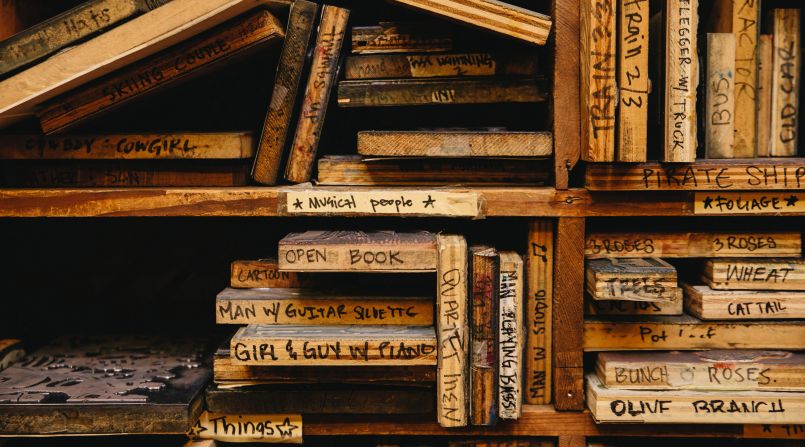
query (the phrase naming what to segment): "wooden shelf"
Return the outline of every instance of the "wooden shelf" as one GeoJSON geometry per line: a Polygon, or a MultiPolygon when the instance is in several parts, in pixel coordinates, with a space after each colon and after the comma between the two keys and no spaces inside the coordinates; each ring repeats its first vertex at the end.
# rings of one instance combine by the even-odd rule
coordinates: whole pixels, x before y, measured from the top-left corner
{"type": "Polygon", "coordinates": [[[795,438],[783,426],[771,426],[765,434],[761,426],[746,426],[738,424],[723,425],[665,424],[613,424],[597,425],[589,412],[557,412],[550,406],[525,405],[521,420],[500,422],[496,427],[478,427],[467,429],[449,429],[440,427],[433,416],[408,417],[396,415],[392,418],[361,416],[304,416],[304,436],[314,436],[337,435],[341,436],[372,435],[384,436],[391,435],[403,436],[414,435],[458,435],[491,436],[509,435],[524,436],[614,436],[677,437],[732,437],[795,438]]]}
{"type": "MultiPolygon", "coordinates": [[[[462,217],[580,217],[603,216],[664,216],[723,215],[805,215],[805,194],[786,191],[764,193],[740,192],[647,192],[638,194],[634,192],[589,192],[583,189],[557,190],[551,187],[393,188],[351,187],[317,187],[304,189],[297,187],[229,187],[225,188],[162,188],[0,189],[0,217],[107,217],[130,216],[282,216],[305,215],[288,211],[285,202],[288,193],[302,191],[357,193],[365,194],[412,192],[423,194],[432,192],[475,195],[479,204],[478,215],[462,217]],[[696,210],[695,201],[702,203],[708,198],[734,201],[737,194],[749,199],[757,195],[778,199],[778,209],[771,205],[747,213],[737,208],[730,210],[725,209],[696,210]],[[796,207],[787,209],[785,201],[793,195],[797,198],[796,207]]],[[[321,213],[316,216],[392,216],[396,213],[351,212],[347,213],[321,213]]],[[[413,216],[429,216],[425,213],[413,216]]]]}

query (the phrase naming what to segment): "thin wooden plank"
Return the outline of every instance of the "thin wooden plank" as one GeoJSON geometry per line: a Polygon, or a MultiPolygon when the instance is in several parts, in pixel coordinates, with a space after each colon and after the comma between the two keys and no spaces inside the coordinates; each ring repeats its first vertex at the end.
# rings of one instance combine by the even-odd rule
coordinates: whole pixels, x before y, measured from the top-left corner
{"type": "Polygon", "coordinates": [[[619,162],[645,162],[647,157],[648,105],[648,95],[650,86],[649,75],[649,36],[650,4],[649,0],[640,1],[618,0],[618,54],[618,88],[619,92],[616,157],[619,162]]]}
{"type": "Polygon", "coordinates": [[[547,157],[553,153],[553,140],[551,132],[498,131],[494,130],[482,131],[447,130],[395,130],[393,131],[359,131],[357,137],[357,152],[362,155],[373,156],[424,157],[547,157]]]}
{"type": "Polygon", "coordinates": [[[684,285],[685,295],[685,307],[687,312],[703,320],[765,320],[788,319],[805,319],[805,291],[772,290],[716,290],[706,285],[700,286],[684,285]]]}
{"type": "Polygon", "coordinates": [[[470,421],[473,426],[491,426],[496,424],[498,417],[498,370],[499,268],[499,253],[493,248],[478,245],[470,247],[471,293],[470,370],[470,421]]]}
{"type": "Polygon", "coordinates": [[[609,257],[620,258],[643,257],[651,256],[666,258],[702,258],[715,257],[750,258],[759,257],[800,257],[802,252],[801,233],[797,231],[785,232],[743,232],[737,231],[732,233],[716,232],[605,232],[588,234],[585,246],[585,257],[590,258],[609,257]]]}
{"type": "Polygon", "coordinates": [[[769,192],[728,192],[718,193],[698,192],[694,194],[693,214],[712,215],[730,215],[741,214],[745,215],[764,214],[796,214],[805,212],[805,200],[801,200],[802,194],[796,191],[773,191],[769,192]]]}
{"type": "Polygon", "coordinates": [[[616,74],[616,31],[617,8],[615,0],[581,0],[581,129],[582,159],[589,162],[606,162],[615,160],[615,139],[617,95],[616,74]]]}
{"type": "Polygon", "coordinates": [[[212,413],[205,410],[187,433],[189,438],[202,440],[206,439],[223,442],[263,442],[297,444],[302,444],[303,421],[300,414],[255,414],[229,413],[212,413]]]}
{"type": "Polygon", "coordinates": [[[771,258],[743,259],[722,258],[706,260],[704,270],[703,279],[714,289],[767,290],[805,290],[805,259],[779,259],[771,258]]]}
{"type": "Polygon", "coordinates": [[[554,268],[554,222],[545,219],[528,222],[528,245],[526,249],[526,298],[525,302],[526,312],[526,337],[524,379],[524,403],[533,404],[551,404],[553,382],[552,377],[553,351],[552,346],[553,326],[554,286],[553,282],[554,268]]]}
{"type": "Polygon", "coordinates": [[[757,51],[758,49],[757,102],[757,157],[768,157],[771,143],[771,117],[773,65],[773,36],[768,34],[763,34],[759,36],[757,51]]]}
{"type": "MultiPolygon", "coordinates": [[[[735,101],[736,79],[735,69],[736,59],[736,35],[731,33],[707,33],[706,40],[707,59],[706,66],[705,151],[706,157],[719,159],[735,157],[735,131],[737,118],[735,101]]],[[[754,122],[754,104],[752,104],[750,121],[754,122]]]]}
{"type": "Polygon", "coordinates": [[[525,344],[524,317],[524,261],[520,255],[512,251],[501,251],[499,255],[499,288],[498,337],[498,414],[501,419],[519,419],[522,413],[523,391],[524,378],[522,373],[523,369],[523,348],[525,344]]]}

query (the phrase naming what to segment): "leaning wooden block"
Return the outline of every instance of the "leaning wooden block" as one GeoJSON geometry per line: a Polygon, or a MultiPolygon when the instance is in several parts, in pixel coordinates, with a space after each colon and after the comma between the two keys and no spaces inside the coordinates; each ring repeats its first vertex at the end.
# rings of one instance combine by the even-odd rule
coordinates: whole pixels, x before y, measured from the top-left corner
{"type": "Polygon", "coordinates": [[[805,290],[805,258],[791,259],[757,258],[759,259],[708,259],[705,264],[703,279],[712,289],[743,290],[805,290]]]}
{"type": "Polygon", "coordinates": [[[666,262],[658,258],[609,258],[601,259],[587,260],[586,277],[587,291],[592,298],[596,300],[666,301],[671,301],[675,299],[677,294],[677,278],[676,269],[666,262]]]}
{"type": "Polygon", "coordinates": [[[620,317],[586,317],[584,325],[584,351],[636,350],[688,350],[711,349],[766,349],[799,350],[805,349],[805,325],[798,321],[761,321],[745,322],[723,321],[703,321],[690,315],[672,316],[640,316],[620,317]]]}
{"type": "Polygon", "coordinates": [[[394,2],[425,11],[470,25],[475,26],[538,45],[545,45],[551,28],[551,22],[550,17],[516,6],[496,0],[393,0],[394,2]]]}
{"type": "Polygon", "coordinates": [[[679,390],[670,391],[609,389],[603,385],[594,373],[586,376],[587,403],[594,419],[599,423],[655,423],[732,424],[738,423],[757,424],[801,423],[805,412],[805,393],[799,392],[765,391],[701,391],[679,390]]]}
{"type": "Polygon", "coordinates": [[[290,271],[398,271],[402,272],[435,271],[437,267],[437,259],[436,234],[424,232],[413,233],[344,231],[308,231],[303,233],[291,233],[279,242],[279,266],[281,270],[290,271]]]}
{"type": "Polygon", "coordinates": [[[303,365],[316,366],[367,365],[436,365],[437,360],[435,331],[433,326],[358,326],[354,325],[334,326],[305,326],[293,325],[275,326],[257,324],[240,328],[230,341],[231,364],[277,366],[303,365]]]}
{"type": "Polygon", "coordinates": [[[353,53],[367,54],[378,53],[423,52],[433,52],[450,51],[453,45],[452,36],[449,26],[436,26],[432,23],[406,23],[380,22],[377,26],[357,26],[352,28],[351,37],[351,49],[353,53]]]}
{"type": "MultiPolygon", "coordinates": [[[[231,263],[230,287],[237,288],[261,288],[265,287],[274,288],[299,288],[303,286],[303,282],[300,275],[295,272],[280,271],[277,260],[275,259],[262,259],[258,260],[236,260],[231,263]]],[[[304,282],[306,286],[309,278],[305,278],[304,282]]]]}
{"type": "Polygon", "coordinates": [[[536,78],[436,78],[432,79],[355,80],[340,81],[338,85],[338,107],[414,106],[423,105],[476,104],[505,103],[532,103],[545,101],[547,97],[544,89],[542,79],[536,78]]]}
{"type": "Polygon", "coordinates": [[[596,300],[589,297],[589,295],[585,296],[585,315],[683,315],[683,292],[682,288],[677,288],[675,298],[670,301],[639,301],[617,300],[596,300]]]}
{"type": "Polygon", "coordinates": [[[345,59],[345,79],[417,78],[468,76],[537,76],[537,57],[534,53],[516,52],[507,53],[460,53],[438,54],[393,54],[352,56],[345,59]]]}
{"type": "Polygon", "coordinates": [[[604,258],[608,257],[623,258],[641,258],[649,256],[667,258],[745,257],[800,257],[802,252],[800,231],[772,232],[755,233],[735,232],[731,233],[713,232],[598,232],[589,234],[586,239],[585,258],[604,258]]]}
{"type": "Polygon", "coordinates": [[[197,73],[201,70],[263,45],[280,40],[284,35],[283,25],[268,11],[258,10],[230,22],[209,32],[181,43],[144,61],[128,66],[110,76],[70,92],[45,105],[37,114],[44,133],[52,133],[66,129],[85,119],[107,112],[131,100],[197,73]]]}
{"type": "Polygon", "coordinates": [[[498,131],[494,130],[471,131],[467,130],[396,130],[394,131],[360,131],[357,136],[357,152],[362,155],[372,156],[417,157],[546,157],[553,153],[553,140],[551,132],[498,131]]]}
{"type": "Polygon", "coordinates": [[[323,292],[318,290],[281,288],[238,289],[226,288],[216,296],[216,324],[277,324],[314,325],[318,326],[343,324],[366,325],[382,324],[393,325],[433,325],[433,299],[429,297],[420,297],[347,295],[323,292]]]}
{"type": "Polygon", "coordinates": [[[693,286],[685,284],[683,287],[685,291],[685,308],[687,312],[704,320],[743,320],[766,319],[794,319],[805,318],[805,291],[739,290],[716,290],[706,285],[699,285],[693,286]]]}
{"type": "Polygon", "coordinates": [[[598,378],[606,388],[619,389],[643,389],[666,390],[688,389],[705,390],[805,391],[805,354],[785,351],[718,350],[690,352],[677,351],[663,352],[623,353],[599,353],[596,365],[598,378]]]}

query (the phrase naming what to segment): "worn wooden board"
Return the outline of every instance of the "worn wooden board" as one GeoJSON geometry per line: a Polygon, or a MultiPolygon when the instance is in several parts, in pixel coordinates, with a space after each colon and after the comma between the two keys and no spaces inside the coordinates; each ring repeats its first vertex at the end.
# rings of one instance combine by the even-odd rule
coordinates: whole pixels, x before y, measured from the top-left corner
{"type": "Polygon", "coordinates": [[[313,285],[313,279],[295,272],[280,271],[277,260],[275,259],[261,259],[259,260],[236,260],[231,263],[230,287],[237,288],[260,288],[264,287],[273,288],[299,288],[305,286],[313,285]]]}
{"type": "Polygon", "coordinates": [[[437,412],[439,424],[444,427],[461,427],[468,426],[469,390],[470,385],[469,362],[470,325],[468,253],[467,243],[463,236],[439,234],[437,238],[438,254],[436,310],[437,314],[438,363],[437,378],[437,412]]]}
{"type": "Polygon", "coordinates": [[[563,261],[553,263],[553,272],[552,345],[545,345],[552,349],[553,377],[553,400],[555,408],[559,410],[573,410],[578,411],[584,409],[583,376],[583,363],[584,321],[583,310],[584,288],[584,258],[583,243],[585,231],[585,218],[560,218],[557,223],[556,230],[554,259],[563,261]]]}
{"type": "Polygon", "coordinates": [[[516,6],[496,0],[392,0],[393,2],[421,10],[465,24],[488,30],[537,45],[545,45],[552,25],[550,17],[516,6]]]}
{"type": "Polygon", "coordinates": [[[523,399],[523,353],[525,344],[524,309],[524,265],[523,258],[514,251],[501,251],[499,255],[499,277],[498,340],[498,413],[501,419],[519,419],[522,413],[523,399]]]}
{"type": "Polygon", "coordinates": [[[161,134],[94,134],[47,136],[41,135],[18,135],[12,134],[0,136],[0,159],[195,159],[235,159],[248,158],[254,155],[254,143],[252,134],[247,132],[197,133],[191,132],[177,132],[161,134]]]}
{"type": "Polygon", "coordinates": [[[251,289],[238,289],[226,288],[216,296],[216,324],[253,324],[336,325],[340,324],[361,325],[433,325],[433,301],[432,297],[379,296],[331,293],[316,289],[267,288],[251,289]]]}
{"type": "Polygon", "coordinates": [[[699,65],[697,52],[698,8],[699,0],[690,0],[683,2],[665,2],[664,68],[663,69],[665,83],[661,83],[664,94],[662,112],[663,130],[663,160],[667,162],[692,162],[696,160],[697,144],[697,117],[696,108],[699,65]]]}
{"type": "Polygon", "coordinates": [[[388,22],[381,22],[377,25],[369,26],[356,26],[351,29],[351,52],[361,54],[388,53],[437,52],[448,51],[452,50],[453,42],[450,27],[440,24],[421,22],[408,22],[404,23],[388,22]]]}
{"type": "Polygon", "coordinates": [[[438,264],[438,254],[435,234],[426,232],[400,233],[389,231],[368,232],[354,231],[309,231],[301,233],[290,233],[279,242],[279,268],[286,271],[435,271],[438,264]]]}
{"type": "Polygon", "coordinates": [[[800,81],[801,72],[800,9],[775,9],[770,12],[769,21],[771,25],[773,40],[772,96],[771,103],[771,141],[769,149],[769,156],[796,156],[798,151],[799,99],[800,81]]]}
{"type": "Polygon", "coordinates": [[[525,338],[523,402],[529,404],[547,404],[551,403],[552,377],[552,327],[553,299],[554,235],[554,223],[549,220],[534,220],[528,223],[528,241],[526,261],[525,320],[525,338]]]}
{"type": "Polygon", "coordinates": [[[329,5],[324,5],[322,11],[307,82],[298,117],[297,125],[291,145],[290,153],[285,172],[285,179],[295,183],[308,182],[311,178],[315,159],[326,114],[330,100],[330,95],[339,73],[341,49],[345,36],[350,10],[329,5]]]}
{"type": "Polygon", "coordinates": [[[281,190],[278,199],[278,214],[283,215],[348,215],[409,216],[438,216],[483,218],[485,213],[485,202],[477,193],[470,190],[452,190],[401,188],[371,188],[359,189],[355,187],[344,188],[334,187],[298,187],[281,190]]]}
{"type": "Polygon", "coordinates": [[[588,406],[594,419],[599,423],[621,423],[625,422],[662,423],[722,424],[727,423],[801,423],[801,415],[805,408],[805,393],[773,391],[702,391],[680,390],[668,391],[607,389],[594,373],[586,376],[587,386],[588,406]]]}
{"type": "Polygon", "coordinates": [[[205,410],[194,424],[186,433],[191,440],[209,440],[232,443],[269,443],[302,444],[303,422],[300,414],[243,414],[243,412],[225,413],[213,413],[205,410]]]}
{"type": "MultiPolygon", "coordinates": [[[[736,76],[735,72],[736,60],[736,35],[732,33],[706,33],[706,61],[705,97],[706,101],[705,114],[705,156],[713,159],[735,158],[736,101],[736,76]]],[[[754,107],[751,107],[749,121],[754,122],[754,107]]]]}
{"type": "Polygon", "coordinates": [[[716,290],[706,285],[684,285],[685,295],[685,308],[687,312],[703,320],[758,320],[781,319],[805,319],[805,291],[772,290],[716,290]]]}
{"type": "Polygon", "coordinates": [[[245,186],[248,180],[248,164],[241,160],[91,160],[13,160],[0,162],[0,186],[16,188],[43,188],[142,187],[222,187],[245,186]]]}
{"type": "Polygon", "coordinates": [[[706,215],[761,214],[788,214],[805,212],[805,196],[796,191],[772,191],[770,192],[723,192],[719,193],[699,192],[694,193],[693,208],[693,213],[706,215]]]}
{"type": "Polygon", "coordinates": [[[618,17],[617,52],[618,64],[617,68],[618,82],[618,119],[616,133],[617,142],[616,159],[622,162],[645,162],[647,157],[648,97],[650,88],[649,73],[649,28],[650,4],[649,0],[640,1],[618,0],[618,17]]]}
{"type": "Polygon", "coordinates": [[[274,86],[267,114],[264,120],[252,171],[252,178],[258,183],[271,185],[277,182],[284,153],[286,148],[295,106],[300,95],[300,84],[310,42],[319,9],[318,4],[304,0],[293,1],[290,10],[286,33],[274,81],[274,86]]]}
{"type": "Polygon", "coordinates": [[[435,332],[433,326],[369,326],[343,325],[339,326],[249,325],[238,330],[231,340],[230,353],[232,364],[273,366],[307,365],[314,366],[369,365],[387,366],[404,365],[435,365],[437,360],[435,332]]]}
{"type": "Polygon", "coordinates": [[[381,186],[431,185],[440,186],[455,184],[470,185],[493,185],[524,184],[543,185],[548,182],[550,175],[550,166],[548,160],[476,159],[407,158],[384,158],[374,159],[351,155],[343,156],[324,156],[318,160],[317,184],[328,186],[348,186],[352,185],[381,186]]]}
{"type": "Polygon", "coordinates": [[[310,384],[277,384],[235,388],[223,388],[214,385],[209,387],[205,393],[206,409],[211,412],[220,413],[240,413],[263,414],[277,413],[324,414],[374,414],[378,415],[431,414],[435,411],[435,402],[432,389],[418,386],[310,384]]]}
{"type": "Polygon", "coordinates": [[[554,28],[553,35],[555,49],[550,59],[552,69],[551,84],[553,115],[551,127],[555,139],[554,160],[554,183],[557,190],[567,190],[569,186],[569,175],[580,159],[581,149],[580,138],[581,132],[580,115],[580,8],[577,2],[551,2],[551,13],[555,21],[562,24],[554,28]]]}
{"type": "Polygon", "coordinates": [[[669,301],[636,301],[614,300],[595,300],[586,295],[585,299],[585,315],[683,315],[683,292],[682,288],[677,288],[675,298],[669,301]]]}
{"type": "Polygon", "coordinates": [[[185,432],[201,411],[201,392],[211,375],[210,367],[204,363],[205,344],[191,339],[136,336],[121,337],[67,336],[53,341],[0,372],[0,433],[4,435],[49,435],[143,433],[153,434],[185,432]]]}
{"type": "Polygon", "coordinates": [[[82,3],[77,6],[26,29],[0,42],[0,77],[38,61],[68,46],[76,44],[93,35],[160,6],[170,0],[95,0],[82,3]]]}
{"type": "Polygon", "coordinates": [[[762,290],[798,290],[805,291],[805,259],[801,258],[784,259],[768,258],[746,259],[719,258],[706,260],[702,279],[713,289],[762,290]]]}
{"type": "Polygon", "coordinates": [[[54,55],[47,60],[1,82],[0,93],[0,127],[5,127],[32,114],[37,106],[56,96],[151,55],[202,32],[259,5],[288,3],[284,1],[268,0],[173,0],[163,6],[114,28],[84,43],[54,55]]]}
{"type": "Polygon", "coordinates": [[[805,391],[805,354],[782,351],[715,350],[708,351],[685,352],[681,351],[630,353],[601,353],[597,354],[596,371],[599,379],[604,386],[613,389],[635,389],[678,390],[682,389],[711,390],[805,391]]]}
{"type": "Polygon", "coordinates": [[[128,66],[109,76],[76,89],[45,104],[37,113],[43,131],[48,134],[65,130],[84,120],[107,112],[143,95],[152,93],[179,81],[252,49],[277,42],[284,37],[284,26],[267,10],[258,10],[179,44],[140,62],[128,66]]]}
{"type": "Polygon", "coordinates": [[[541,102],[547,99],[543,79],[539,78],[476,78],[457,77],[453,78],[370,80],[347,80],[338,82],[338,107],[416,106],[429,105],[509,103],[530,103],[541,102]]]}
{"type": "Polygon", "coordinates": [[[773,65],[773,36],[769,34],[761,34],[759,38],[757,46],[758,55],[757,94],[757,157],[768,157],[771,143],[771,117],[773,65]]]}
{"type": "Polygon", "coordinates": [[[472,425],[494,425],[498,417],[498,353],[499,265],[498,253],[494,248],[479,245],[470,247],[471,277],[471,310],[470,351],[471,355],[470,366],[470,420],[472,425]]]}
{"type": "Polygon", "coordinates": [[[479,76],[537,76],[537,57],[534,53],[520,52],[502,52],[500,53],[461,53],[427,54],[377,54],[350,56],[345,59],[345,79],[419,78],[479,76]]]}
{"type": "Polygon", "coordinates": [[[417,157],[547,157],[553,153],[553,141],[551,132],[501,131],[491,130],[404,130],[382,131],[359,131],[357,135],[357,154],[369,156],[417,157]]]}
{"type": "Polygon", "coordinates": [[[798,158],[793,159],[719,160],[700,160],[693,164],[668,164],[655,162],[636,164],[594,164],[587,167],[586,176],[586,187],[592,190],[654,191],[667,190],[710,190],[714,191],[735,190],[777,190],[784,189],[795,190],[805,188],[805,160],[798,158]]]}
{"type": "Polygon", "coordinates": [[[732,233],[712,232],[652,232],[630,233],[608,232],[588,234],[585,246],[585,256],[589,258],[610,257],[620,258],[635,257],[689,258],[730,257],[752,258],[757,257],[801,257],[801,232],[794,232],[736,232],[732,233]]]}
{"type": "Polygon", "coordinates": [[[805,439],[805,424],[748,424],[743,426],[743,431],[742,435],[746,438],[771,438],[795,440],[796,439],[805,439]]]}
{"type": "Polygon", "coordinates": [[[581,158],[589,162],[615,161],[615,141],[617,95],[616,74],[616,36],[617,0],[581,0],[581,89],[580,93],[581,103],[581,158]]]}
{"type": "Polygon", "coordinates": [[[647,316],[612,318],[608,317],[587,317],[584,326],[584,351],[629,350],[674,350],[725,349],[767,349],[800,350],[805,349],[805,325],[798,321],[706,322],[691,316],[647,316]]]}
{"type": "Polygon", "coordinates": [[[677,298],[677,276],[675,268],[660,258],[602,258],[587,260],[586,265],[586,289],[589,295],[595,300],[644,301],[671,301],[677,298]]]}

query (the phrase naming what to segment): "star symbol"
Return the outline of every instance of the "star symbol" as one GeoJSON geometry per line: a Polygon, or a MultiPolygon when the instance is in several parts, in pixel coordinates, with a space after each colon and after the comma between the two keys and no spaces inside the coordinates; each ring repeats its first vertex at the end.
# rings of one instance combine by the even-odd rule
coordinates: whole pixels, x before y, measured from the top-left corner
{"type": "Polygon", "coordinates": [[[799,199],[794,195],[792,195],[784,200],[786,200],[786,206],[795,206],[796,202],[798,202],[799,199]]]}
{"type": "Polygon", "coordinates": [[[303,202],[298,198],[297,198],[293,205],[295,209],[302,209],[302,206],[303,202]]]}
{"type": "Polygon", "coordinates": [[[198,438],[201,432],[203,432],[209,430],[202,425],[200,420],[197,420],[193,426],[190,429],[187,434],[190,438],[198,438]]]}
{"type": "Polygon", "coordinates": [[[713,207],[712,206],[713,198],[712,198],[708,196],[704,199],[703,203],[704,205],[704,209],[708,209],[713,207]]]}
{"type": "Polygon", "coordinates": [[[435,208],[434,202],[435,204],[435,199],[432,199],[431,195],[428,195],[428,199],[423,201],[424,207],[425,208],[430,207],[435,208]]]}
{"type": "Polygon", "coordinates": [[[276,424],[275,426],[279,432],[282,438],[287,438],[293,437],[293,431],[299,427],[299,426],[291,424],[290,419],[286,417],[283,424],[276,424]]]}

